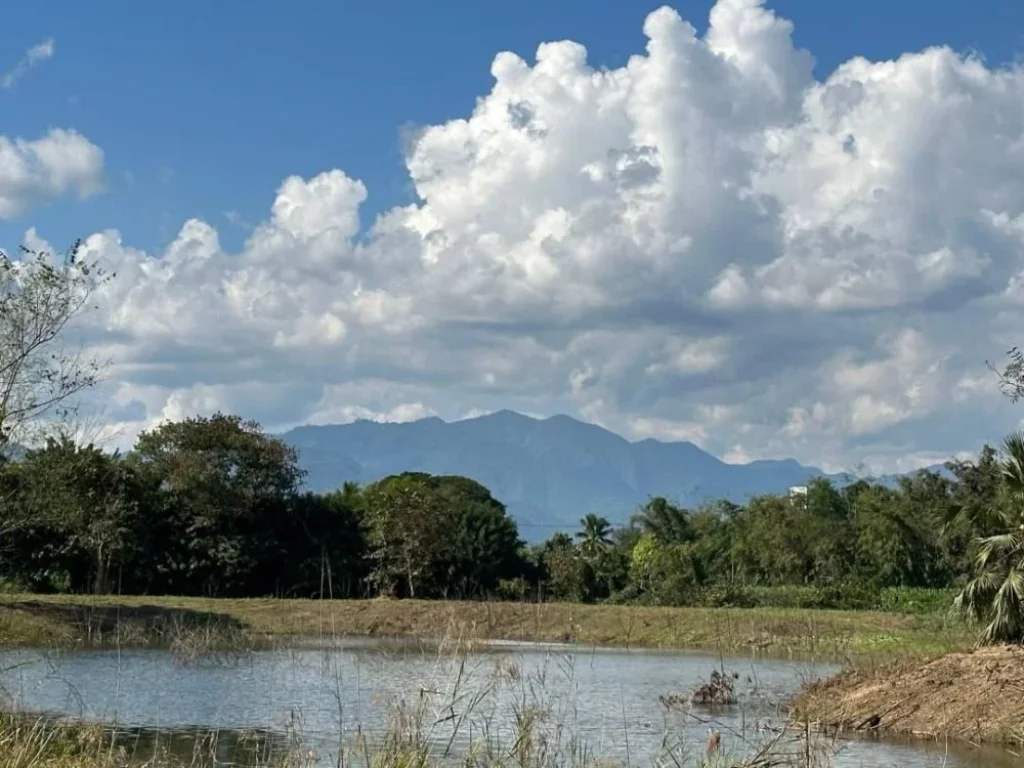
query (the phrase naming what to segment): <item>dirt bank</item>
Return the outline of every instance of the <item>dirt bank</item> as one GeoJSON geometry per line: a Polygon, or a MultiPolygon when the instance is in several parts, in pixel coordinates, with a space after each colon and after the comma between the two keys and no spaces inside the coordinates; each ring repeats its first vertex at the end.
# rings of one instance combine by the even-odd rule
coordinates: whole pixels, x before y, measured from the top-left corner
{"type": "Polygon", "coordinates": [[[1002,646],[961,653],[952,653],[935,659],[915,662],[905,660],[871,670],[852,670],[807,687],[794,704],[794,711],[799,717],[827,727],[943,740],[950,739],[979,743],[990,742],[1024,745],[1024,648],[1002,646]]]}

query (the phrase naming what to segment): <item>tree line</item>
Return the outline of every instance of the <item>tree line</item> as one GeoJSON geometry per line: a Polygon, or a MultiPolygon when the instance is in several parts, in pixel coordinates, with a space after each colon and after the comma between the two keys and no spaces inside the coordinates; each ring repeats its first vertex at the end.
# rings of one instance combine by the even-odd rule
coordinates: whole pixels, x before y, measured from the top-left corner
{"type": "Polygon", "coordinates": [[[742,602],[744,587],[807,586],[851,592],[894,587],[959,587],[973,575],[985,540],[1006,530],[1003,513],[1018,510],[1007,472],[1009,459],[986,447],[974,460],[949,462],[945,472],[920,471],[890,486],[861,480],[840,488],[825,479],[812,480],[803,495],[761,495],[742,505],[721,501],[690,510],[661,497],[650,498],[625,525],[615,528],[596,514],[581,519],[578,532],[558,532],[542,543],[527,546],[502,502],[471,478],[407,472],[361,486],[349,482],[329,493],[304,492],[297,451],[250,422],[228,414],[167,423],[141,435],[131,451],[123,455],[59,437],[0,467],[0,576],[12,586],[30,591],[242,596],[468,598],[633,602],[681,606],[699,601],[742,602]]]}

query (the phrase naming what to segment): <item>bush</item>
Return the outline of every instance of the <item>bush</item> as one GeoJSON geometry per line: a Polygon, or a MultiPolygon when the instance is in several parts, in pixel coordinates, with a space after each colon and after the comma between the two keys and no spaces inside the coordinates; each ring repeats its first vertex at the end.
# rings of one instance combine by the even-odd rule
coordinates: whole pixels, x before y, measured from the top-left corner
{"type": "Polygon", "coordinates": [[[920,614],[938,614],[947,612],[951,607],[956,594],[956,590],[948,589],[893,587],[881,590],[879,608],[884,611],[897,613],[920,614]]]}
{"type": "Polygon", "coordinates": [[[879,589],[868,584],[854,582],[845,584],[825,586],[756,586],[726,583],[710,585],[672,595],[671,601],[666,600],[664,592],[657,594],[643,592],[634,585],[628,586],[607,601],[619,604],[694,606],[713,608],[758,608],[879,611],[910,614],[936,614],[945,612],[950,608],[955,594],[955,590],[920,588],[891,588],[879,589]]]}
{"type": "Polygon", "coordinates": [[[512,579],[501,579],[498,583],[497,593],[498,599],[502,601],[517,602],[527,601],[531,595],[531,586],[525,578],[521,577],[517,577],[512,579]]]}
{"type": "Polygon", "coordinates": [[[723,584],[705,588],[697,596],[697,604],[704,607],[754,608],[760,605],[754,588],[733,584],[723,584]]]}
{"type": "Polygon", "coordinates": [[[867,586],[856,584],[823,587],[813,586],[781,586],[775,587],[732,585],[718,585],[702,589],[696,604],[708,607],[808,609],[864,610],[878,609],[879,605],[879,593],[867,586]]]}
{"type": "Polygon", "coordinates": [[[878,589],[866,584],[855,583],[827,586],[753,586],[730,584],[709,586],[700,591],[693,604],[710,607],[858,610],[871,610],[910,614],[938,614],[948,611],[955,595],[955,590],[926,588],[890,588],[878,589]]]}

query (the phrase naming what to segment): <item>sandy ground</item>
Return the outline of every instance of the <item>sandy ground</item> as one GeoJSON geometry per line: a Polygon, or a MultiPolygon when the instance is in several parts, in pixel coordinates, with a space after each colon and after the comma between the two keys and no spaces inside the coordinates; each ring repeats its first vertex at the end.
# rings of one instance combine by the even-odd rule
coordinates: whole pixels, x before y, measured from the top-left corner
{"type": "Polygon", "coordinates": [[[903,661],[870,670],[852,670],[807,687],[794,704],[795,714],[824,726],[847,730],[872,731],[927,738],[1024,744],[1024,646],[1000,646],[963,653],[953,653],[927,661],[903,661]]]}

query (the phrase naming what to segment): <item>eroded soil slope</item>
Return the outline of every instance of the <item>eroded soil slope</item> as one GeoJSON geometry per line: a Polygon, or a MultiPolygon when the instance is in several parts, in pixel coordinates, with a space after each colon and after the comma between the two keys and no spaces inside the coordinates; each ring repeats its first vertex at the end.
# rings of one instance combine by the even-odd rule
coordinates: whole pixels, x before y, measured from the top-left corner
{"type": "Polygon", "coordinates": [[[964,653],[953,653],[928,661],[900,662],[872,670],[852,670],[808,686],[794,703],[794,711],[798,716],[827,727],[838,727],[845,730],[878,731],[929,738],[1024,744],[1024,648],[1001,646],[964,653]]]}

